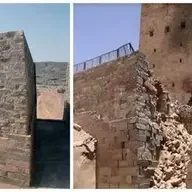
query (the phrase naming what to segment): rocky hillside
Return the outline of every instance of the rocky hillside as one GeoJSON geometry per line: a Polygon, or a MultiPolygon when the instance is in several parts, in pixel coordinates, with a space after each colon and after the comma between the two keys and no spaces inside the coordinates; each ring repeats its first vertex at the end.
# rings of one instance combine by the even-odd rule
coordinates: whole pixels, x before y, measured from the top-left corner
{"type": "Polygon", "coordinates": [[[68,70],[69,64],[64,62],[36,62],[36,74],[37,96],[37,117],[43,119],[61,119],[63,118],[64,108],[64,104],[67,99],[68,101],[69,90],[68,92],[67,85],[67,79],[69,79],[69,75],[68,70]]]}
{"type": "Polygon", "coordinates": [[[48,87],[52,86],[61,87],[62,85],[65,86],[65,84],[67,76],[67,70],[69,63],[63,62],[36,62],[36,80],[37,86],[48,87]]]}

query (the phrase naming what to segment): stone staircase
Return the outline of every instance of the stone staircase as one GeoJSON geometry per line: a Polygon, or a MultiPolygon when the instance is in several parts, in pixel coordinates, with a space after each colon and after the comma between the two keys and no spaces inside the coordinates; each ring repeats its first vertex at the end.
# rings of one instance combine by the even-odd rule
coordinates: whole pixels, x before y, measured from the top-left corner
{"type": "Polygon", "coordinates": [[[70,146],[69,148],[70,142],[69,129],[65,121],[51,120],[37,120],[36,125],[35,137],[34,146],[33,170],[32,177],[32,184],[31,182],[32,187],[55,188],[69,188],[70,180],[70,146]]]}

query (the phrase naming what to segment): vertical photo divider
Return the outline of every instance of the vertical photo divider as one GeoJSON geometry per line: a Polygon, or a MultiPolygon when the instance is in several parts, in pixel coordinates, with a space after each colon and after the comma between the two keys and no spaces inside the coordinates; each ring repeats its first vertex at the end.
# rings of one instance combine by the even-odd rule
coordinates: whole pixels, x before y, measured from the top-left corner
{"type": "Polygon", "coordinates": [[[74,12],[74,6],[73,2],[70,2],[70,79],[69,83],[70,83],[69,87],[70,101],[70,134],[70,189],[73,189],[73,74],[74,56],[74,45],[73,41],[74,35],[74,18],[73,20],[74,12]]]}

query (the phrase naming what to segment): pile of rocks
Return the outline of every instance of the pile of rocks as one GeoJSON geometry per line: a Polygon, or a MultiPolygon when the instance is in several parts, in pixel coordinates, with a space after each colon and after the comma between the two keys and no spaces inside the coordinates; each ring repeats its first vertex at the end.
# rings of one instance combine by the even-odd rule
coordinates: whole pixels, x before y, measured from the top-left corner
{"type": "Polygon", "coordinates": [[[150,176],[152,180],[151,187],[156,188],[166,189],[173,188],[186,188],[187,171],[188,165],[190,161],[190,154],[192,150],[192,137],[190,128],[192,125],[192,106],[186,105],[179,105],[178,101],[171,103],[171,98],[169,97],[169,93],[165,90],[160,81],[153,78],[152,72],[151,74],[146,80],[143,85],[146,89],[147,93],[150,97],[150,102],[148,103],[152,115],[150,120],[147,120],[153,129],[150,140],[148,141],[147,146],[143,146],[145,153],[137,153],[142,155],[142,159],[147,159],[152,162],[155,156],[152,154],[150,146],[155,142],[155,152],[160,145],[160,156],[156,159],[158,162],[156,168],[149,164],[144,170],[144,173],[146,177],[150,176]],[[157,146],[156,136],[162,136],[162,139],[157,146]],[[156,129],[159,132],[155,132],[156,129]],[[145,158],[144,154],[146,154],[146,158],[145,158]]]}
{"type": "Polygon", "coordinates": [[[171,106],[169,115],[165,116],[163,120],[160,121],[160,128],[163,134],[164,141],[163,144],[163,149],[160,154],[159,164],[155,170],[154,175],[152,178],[154,184],[154,188],[168,189],[171,188],[186,188],[186,184],[187,170],[188,164],[190,161],[190,157],[189,155],[192,148],[192,136],[188,132],[184,124],[181,123],[181,118],[179,114],[181,114],[181,110],[179,110],[178,104],[172,104],[171,106]]]}

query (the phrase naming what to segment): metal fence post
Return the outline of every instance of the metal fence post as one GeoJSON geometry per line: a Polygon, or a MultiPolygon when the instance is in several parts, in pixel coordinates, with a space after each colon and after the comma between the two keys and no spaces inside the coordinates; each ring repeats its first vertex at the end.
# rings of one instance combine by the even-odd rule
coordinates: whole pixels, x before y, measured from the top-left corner
{"type": "Polygon", "coordinates": [[[86,62],[84,62],[83,65],[83,70],[86,70],[86,62]]]}
{"type": "Polygon", "coordinates": [[[93,59],[85,61],[85,62],[78,64],[76,64],[74,68],[75,68],[74,71],[76,73],[80,72],[79,67],[82,68],[78,65],[83,65],[83,70],[88,70],[86,69],[92,68],[95,67],[94,62],[94,59],[96,59],[96,61],[98,57],[98,66],[99,65],[100,65],[106,62],[108,62],[114,59],[115,58],[111,56],[111,54],[116,52],[117,59],[118,58],[125,56],[128,56],[135,52],[134,48],[133,48],[131,43],[128,43],[124,45],[115,50],[109,52],[104,54],[97,57],[96,57],[93,59]],[[88,64],[88,68],[87,68],[87,64],[88,64]],[[91,66],[89,65],[90,63],[91,65],[91,66]],[[124,50],[124,55],[123,53],[124,50]]]}
{"type": "Polygon", "coordinates": [[[119,54],[120,50],[118,48],[117,50],[117,58],[119,58],[119,54]]]}
{"type": "Polygon", "coordinates": [[[100,65],[102,61],[102,57],[100,56],[99,56],[99,63],[100,65]]]}
{"type": "Polygon", "coordinates": [[[134,52],[134,48],[133,48],[131,43],[129,43],[130,50],[133,52],[134,52]]]}

